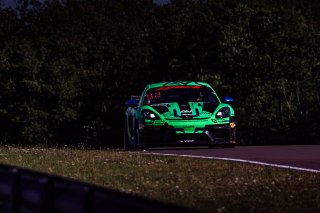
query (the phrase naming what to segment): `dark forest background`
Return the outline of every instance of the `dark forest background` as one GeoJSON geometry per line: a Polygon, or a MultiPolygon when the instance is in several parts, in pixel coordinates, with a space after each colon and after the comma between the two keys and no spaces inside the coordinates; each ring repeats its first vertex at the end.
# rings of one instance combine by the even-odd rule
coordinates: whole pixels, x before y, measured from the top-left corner
{"type": "Polygon", "coordinates": [[[0,15],[0,144],[64,144],[93,143],[113,147],[121,146],[125,107],[125,100],[130,99],[130,95],[139,95],[146,84],[156,82],[178,80],[205,81],[212,85],[221,96],[230,95],[235,99],[233,106],[236,111],[239,144],[274,144],[297,143],[301,144],[320,143],[320,4],[318,0],[303,1],[283,0],[173,0],[168,4],[162,5],[154,4],[152,0],[59,0],[45,1],[19,0],[16,8],[10,9],[1,4],[0,15]]]}

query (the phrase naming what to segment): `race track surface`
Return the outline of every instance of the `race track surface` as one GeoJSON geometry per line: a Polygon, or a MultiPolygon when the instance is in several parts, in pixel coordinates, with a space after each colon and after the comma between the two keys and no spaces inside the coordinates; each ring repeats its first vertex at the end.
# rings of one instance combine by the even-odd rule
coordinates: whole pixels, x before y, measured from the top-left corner
{"type": "Polygon", "coordinates": [[[295,167],[310,170],[320,171],[320,145],[290,145],[282,146],[238,146],[234,148],[217,148],[209,149],[205,147],[175,148],[154,148],[149,150],[148,153],[170,154],[181,155],[199,156],[203,157],[220,158],[225,158],[229,159],[259,162],[269,164],[274,164],[282,166],[295,167]]]}

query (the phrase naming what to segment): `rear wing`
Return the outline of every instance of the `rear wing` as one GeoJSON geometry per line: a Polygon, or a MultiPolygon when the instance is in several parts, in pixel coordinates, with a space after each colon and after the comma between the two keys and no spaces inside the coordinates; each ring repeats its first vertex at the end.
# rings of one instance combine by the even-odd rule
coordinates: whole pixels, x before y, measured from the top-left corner
{"type": "Polygon", "coordinates": [[[141,97],[142,96],[131,95],[131,100],[136,100],[136,102],[139,102],[141,97]]]}

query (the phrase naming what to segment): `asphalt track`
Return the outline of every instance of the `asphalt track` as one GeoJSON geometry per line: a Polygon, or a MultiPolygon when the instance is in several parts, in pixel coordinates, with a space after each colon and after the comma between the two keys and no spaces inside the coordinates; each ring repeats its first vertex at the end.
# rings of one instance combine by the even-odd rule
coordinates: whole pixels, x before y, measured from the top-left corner
{"type": "Polygon", "coordinates": [[[302,170],[314,172],[320,172],[320,145],[288,145],[282,146],[238,146],[234,148],[217,148],[209,149],[205,147],[200,147],[180,148],[176,147],[172,148],[154,148],[149,150],[146,154],[176,155],[185,156],[207,158],[251,163],[264,165],[268,166],[272,166],[302,170]]]}

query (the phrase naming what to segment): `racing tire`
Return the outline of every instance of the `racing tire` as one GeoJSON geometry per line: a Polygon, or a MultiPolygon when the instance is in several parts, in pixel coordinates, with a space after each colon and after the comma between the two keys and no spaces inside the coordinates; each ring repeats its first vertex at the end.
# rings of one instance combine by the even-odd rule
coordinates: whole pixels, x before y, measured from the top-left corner
{"type": "Polygon", "coordinates": [[[134,145],[130,143],[129,138],[127,133],[128,129],[127,131],[127,125],[125,121],[124,136],[123,140],[124,150],[130,151],[128,150],[135,150],[135,146],[134,145]]]}
{"type": "Polygon", "coordinates": [[[145,145],[141,145],[140,148],[141,150],[145,150],[145,151],[149,150],[149,146],[145,145]]]}
{"type": "Polygon", "coordinates": [[[236,145],[232,143],[228,143],[230,144],[223,144],[222,147],[225,148],[234,148],[236,145]]]}
{"type": "Polygon", "coordinates": [[[233,148],[237,145],[230,143],[226,143],[228,144],[219,144],[221,145],[217,144],[209,144],[208,147],[209,149],[218,148],[218,147],[223,148],[233,148]]]}
{"type": "Polygon", "coordinates": [[[215,146],[211,144],[209,146],[208,144],[208,149],[212,149],[216,147],[215,146]]]}
{"type": "Polygon", "coordinates": [[[138,147],[140,150],[147,150],[150,148],[146,145],[141,143],[142,139],[143,140],[141,135],[140,135],[138,131],[140,130],[136,129],[135,134],[135,138],[134,136],[135,140],[135,143],[138,147]]]}

